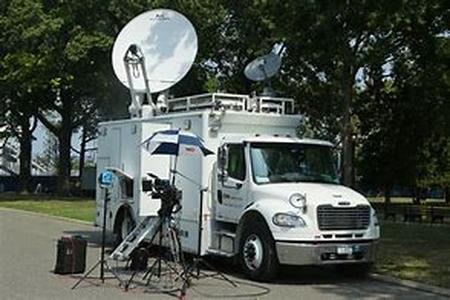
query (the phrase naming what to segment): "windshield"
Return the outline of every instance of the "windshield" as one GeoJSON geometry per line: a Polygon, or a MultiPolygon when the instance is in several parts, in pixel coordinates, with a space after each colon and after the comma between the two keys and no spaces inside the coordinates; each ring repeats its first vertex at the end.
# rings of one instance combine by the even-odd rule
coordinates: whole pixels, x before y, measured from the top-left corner
{"type": "Polygon", "coordinates": [[[333,161],[331,147],[327,146],[306,144],[290,143],[252,143],[250,147],[250,152],[253,177],[255,182],[259,184],[268,183],[301,182],[309,182],[338,183],[335,168],[333,161]]]}

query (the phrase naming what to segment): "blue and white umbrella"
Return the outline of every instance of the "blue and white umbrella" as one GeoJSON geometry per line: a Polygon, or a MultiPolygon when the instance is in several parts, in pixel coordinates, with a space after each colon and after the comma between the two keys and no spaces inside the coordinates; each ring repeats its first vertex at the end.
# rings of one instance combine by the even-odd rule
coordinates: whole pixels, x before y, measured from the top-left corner
{"type": "Polygon", "coordinates": [[[180,130],[181,129],[170,129],[156,132],[150,137],[140,144],[152,155],[158,154],[173,155],[177,156],[182,155],[197,155],[201,154],[206,156],[214,153],[204,146],[204,142],[202,138],[192,133],[180,130]]]}
{"type": "Polygon", "coordinates": [[[174,168],[171,172],[173,174],[172,181],[173,185],[175,182],[175,174],[181,174],[176,170],[177,160],[179,155],[201,155],[206,156],[214,153],[204,146],[204,142],[202,138],[192,133],[180,130],[181,129],[170,129],[156,132],[150,137],[140,144],[152,155],[160,154],[165,155],[175,155],[174,168]]]}

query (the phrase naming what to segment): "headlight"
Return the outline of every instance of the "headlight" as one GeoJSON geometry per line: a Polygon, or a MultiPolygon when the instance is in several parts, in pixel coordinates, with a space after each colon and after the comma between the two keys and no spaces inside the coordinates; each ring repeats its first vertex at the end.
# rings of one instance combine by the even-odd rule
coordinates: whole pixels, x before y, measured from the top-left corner
{"type": "Polygon", "coordinates": [[[290,203],[293,207],[302,209],[306,208],[306,194],[304,195],[298,193],[294,193],[296,194],[292,194],[289,198],[289,201],[290,203]]]}
{"type": "Polygon", "coordinates": [[[373,214],[372,214],[374,226],[379,226],[379,222],[376,211],[377,210],[373,209],[373,214]]]}
{"type": "Polygon", "coordinates": [[[272,220],[275,225],[282,227],[302,227],[307,226],[305,222],[301,217],[294,215],[286,213],[278,213],[273,216],[272,220]]]}

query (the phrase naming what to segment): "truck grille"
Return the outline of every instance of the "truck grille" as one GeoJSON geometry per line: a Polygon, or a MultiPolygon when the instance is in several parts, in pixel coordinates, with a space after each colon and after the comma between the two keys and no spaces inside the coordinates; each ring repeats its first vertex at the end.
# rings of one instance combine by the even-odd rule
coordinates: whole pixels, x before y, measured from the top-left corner
{"type": "Polygon", "coordinates": [[[362,230],[367,229],[370,223],[370,206],[366,205],[359,205],[355,207],[350,208],[350,207],[339,208],[328,205],[319,205],[317,208],[317,215],[318,225],[320,230],[362,230]]]}

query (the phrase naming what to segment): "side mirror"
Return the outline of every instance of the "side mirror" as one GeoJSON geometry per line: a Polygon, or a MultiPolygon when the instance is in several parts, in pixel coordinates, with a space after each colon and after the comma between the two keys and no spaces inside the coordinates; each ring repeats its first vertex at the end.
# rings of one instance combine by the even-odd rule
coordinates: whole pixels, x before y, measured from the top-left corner
{"type": "Polygon", "coordinates": [[[341,153],[340,149],[339,149],[335,147],[333,150],[332,154],[333,160],[334,165],[336,170],[340,170],[341,168],[342,161],[341,158],[341,153]]]}
{"type": "Polygon", "coordinates": [[[218,178],[221,182],[223,184],[228,178],[227,168],[228,164],[228,147],[224,145],[219,148],[218,155],[218,178]]]}

